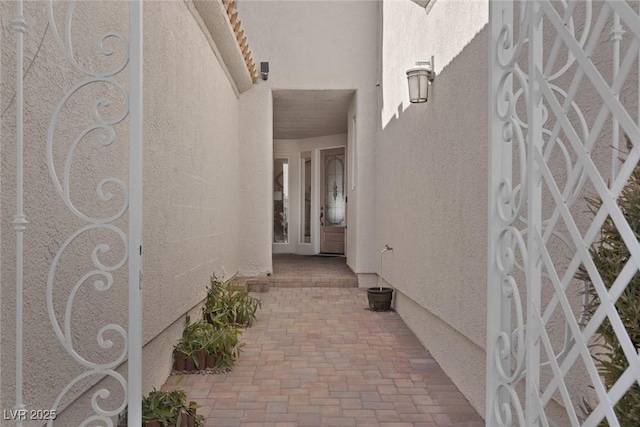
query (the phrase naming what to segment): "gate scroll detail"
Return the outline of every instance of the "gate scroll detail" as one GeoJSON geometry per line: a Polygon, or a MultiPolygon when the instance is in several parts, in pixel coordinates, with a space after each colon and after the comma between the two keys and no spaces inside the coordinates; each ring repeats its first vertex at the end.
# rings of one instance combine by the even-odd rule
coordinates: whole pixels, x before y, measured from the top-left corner
{"type": "MultiPolygon", "coordinates": [[[[142,165],[142,1],[129,1],[129,39],[115,31],[106,31],[97,40],[99,54],[110,57],[118,47],[124,51],[121,60],[107,70],[93,70],[85,66],[76,58],[71,37],[75,2],[69,2],[62,33],[57,24],[54,11],[54,0],[50,0],[48,9],[50,26],[56,41],[68,63],[84,77],[65,94],[53,113],[47,136],[47,161],[52,181],[59,196],[70,211],[85,223],[61,245],[51,265],[47,282],[47,307],[50,319],[58,339],[69,355],[83,367],[84,371],[74,379],[61,391],[51,409],[56,409],[69,390],[78,382],[90,376],[114,378],[124,391],[124,399],[118,407],[108,409],[101,406],[99,400],[109,398],[110,391],[102,387],[91,396],[91,407],[94,413],[79,425],[84,426],[99,421],[113,426],[112,419],[128,406],[129,426],[140,426],[141,414],[142,300],[141,285],[142,165]],[[100,348],[107,349],[113,347],[113,341],[104,337],[109,331],[123,340],[122,350],[113,360],[98,362],[83,357],[74,347],[71,329],[71,313],[76,295],[81,287],[92,281],[95,289],[100,292],[108,290],[114,285],[114,272],[128,264],[128,328],[111,323],[101,327],[96,338],[100,348]],[[110,202],[114,195],[106,189],[110,185],[122,192],[122,203],[114,212],[94,215],[85,212],[73,203],[70,186],[70,176],[75,153],[80,144],[89,144],[92,137],[102,146],[108,147],[118,140],[115,127],[128,118],[128,183],[117,177],[107,177],[100,180],[95,191],[100,202],[110,202]],[[56,318],[53,294],[56,271],[60,258],[75,239],[93,230],[100,230],[115,234],[125,250],[116,262],[104,263],[100,256],[112,250],[107,243],[99,243],[92,252],[92,263],[95,268],[80,278],[73,288],[66,303],[63,329],[56,318]],[[99,84],[113,87],[124,100],[123,109],[113,117],[104,117],[101,110],[111,105],[107,94],[94,101],[92,113],[96,121],[84,129],[72,142],[65,160],[61,180],[56,169],[53,152],[54,136],[60,112],[74,96],[79,95],[82,88],[99,84]],[[128,231],[122,230],[116,222],[128,212],[128,231]],[[115,370],[128,358],[127,379],[115,370]],[[128,70],[127,86],[122,84],[117,77],[125,74],[128,70]],[[115,41],[116,47],[110,47],[108,41],[115,41]]],[[[54,419],[48,421],[48,426],[54,426],[54,419]]]]}
{"type": "MultiPolygon", "coordinates": [[[[46,307],[52,328],[67,357],[76,362],[81,372],[60,390],[52,402],[39,402],[42,406],[50,404],[49,414],[58,414],[69,393],[78,393],[79,386],[86,387],[88,377],[94,382],[109,377],[121,390],[122,400],[109,407],[102,405],[114,391],[101,386],[89,396],[92,413],[82,415],[85,419],[73,421],[79,426],[99,425],[114,426],[114,418],[128,405],[129,425],[139,427],[141,423],[142,373],[142,274],[141,251],[142,213],[142,60],[142,0],[128,1],[128,36],[115,31],[106,31],[97,38],[97,51],[100,57],[117,57],[116,64],[103,70],[95,63],[88,65],[79,60],[74,38],[74,16],[78,3],[74,0],[65,3],[49,0],[47,4],[49,27],[64,59],[71,69],[70,75],[78,76],[78,82],[68,89],[53,111],[43,148],[46,152],[47,165],[55,193],[77,225],[55,251],[42,292],[46,294],[46,307]],[[78,325],[72,327],[73,310],[80,304],[77,297],[84,289],[91,287],[100,294],[117,285],[128,290],[128,324],[121,325],[114,321],[101,326],[93,338],[98,345],[98,351],[84,355],[78,348],[78,325]],[[123,152],[128,155],[125,177],[114,175],[99,179],[89,202],[77,203],[72,172],[91,153],[95,161],[88,169],[99,162],[99,153],[92,151],[96,146],[107,149],[117,145],[124,146],[123,152]],[[69,289],[56,290],[57,275],[65,258],[73,258],[79,267],[85,260],[75,259],[72,248],[74,242],[97,231],[89,262],[92,266],[82,273],[75,283],[63,283],[69,289]],[[91,113],[93,122],[72,136],[68,123],[60,120],[63,111],[71,111],[88,98],[84,89],[94,87],[91,113]],[[124,362],[129,363],[126,377],[117,371],[124,362]],[[117,126],[126,131],[128,138],[118,135],[117,126]],[[111,106],[117,113],[106,114],[105,110],[111,106]],[[109,240],[101,241],[103,235],[110,235],[109,240]],[[119,341],[117,350],[113,349],[115,341],[119,341]],[[113,103],[114,96],[121,98],[113,103]]],[[[23,235],[28,223],[23,211],[24,185],[24,114],[23,87],[24,35],[27,24],[23,0],[16,0],[16,15],[13,24],[16,35],[16,78],[17,202],[14,222],[17,236],[16,253],[16,425],[21,426],[26,422],[23,384],[23,256],[23,235]]],[[[47,426],[59,425],[55,415],[47,415],[47,426]]]]}
{"type": "Polygon", "coordinates": [[[640,160],[639,72],[640,24],[637,7],[619,0],[593,2],[533,0],[519,2],[491,0],[489,14],[490,26],[489,119],[490,123],[489,234],[486,419],[489,426],[576,426],[621,425],[615,406],[640,380],[640,356],[615,304],[640,269],[640,245],[617,202],[640,160]],[[589,253],[606,221],[616,227],[630,255],[612,285],[607,286],[589,253]],[[625,370],[612,386],[605,385],[594,356],[594,345],[599,342],[598,330],[605,321],[609,323],[625,356],[625,370]],[[585,315],[590,293],[596,295],[599,304],[589,316],[585,315]],[[591,214],[585,200],[588,196],[602,201],[591,214]],[[589,278],[585,281],[577,280],[580,270],[589,278]]]}

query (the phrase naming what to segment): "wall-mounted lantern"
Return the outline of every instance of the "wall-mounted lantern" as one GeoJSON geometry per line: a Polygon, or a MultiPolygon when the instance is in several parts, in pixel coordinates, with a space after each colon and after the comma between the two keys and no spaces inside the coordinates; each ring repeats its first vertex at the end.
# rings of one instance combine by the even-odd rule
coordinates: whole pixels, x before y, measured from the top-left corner
{"type": "Polygon", "coordinates": [[[433,55],[429,61],[418,61],[414,64],[417,66],[406,71],[408,80],[410,101],[412,103],[423,103],[428,101],[428,91],[429,83],[433,81],[436,73],[433,70],[433,63],[434,59],[433,55]]]}

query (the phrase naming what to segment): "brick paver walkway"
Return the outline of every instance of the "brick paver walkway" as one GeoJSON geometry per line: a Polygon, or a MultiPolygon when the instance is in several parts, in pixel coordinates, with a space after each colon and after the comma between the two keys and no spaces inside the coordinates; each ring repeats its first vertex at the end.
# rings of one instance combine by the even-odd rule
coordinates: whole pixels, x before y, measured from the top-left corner
{"type": "MultiPolygon", "coordinates": [[[[483,420],[397,315],[393,312],[379,313],[368,311],[365,289],[341,288],[273,288],[267,293],[257,295],[264,301],[256,324],[242,335],[246,345],[233,371],[225,375],[187,375],[180,384],[190,399],[199,402],[208,427],[242,426],[387,426],[472,427],[484,426],[483,420]]],[[[177,377],[170,377],[164,389],[171,388],[177,377]]]]}

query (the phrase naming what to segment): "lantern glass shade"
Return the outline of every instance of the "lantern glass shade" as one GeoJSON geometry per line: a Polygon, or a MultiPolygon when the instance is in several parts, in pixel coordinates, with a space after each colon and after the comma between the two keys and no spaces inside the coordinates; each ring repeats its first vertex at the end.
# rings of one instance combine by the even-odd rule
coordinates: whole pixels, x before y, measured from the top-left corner
{"type": "Polygon", "coordinates": [[[423,68],[412,68],[407,71],[407,76],[408,80],[410,101],[412,103],[423,103],[427,101],[428,97],[428,87],[430,70],[423,68]]]}

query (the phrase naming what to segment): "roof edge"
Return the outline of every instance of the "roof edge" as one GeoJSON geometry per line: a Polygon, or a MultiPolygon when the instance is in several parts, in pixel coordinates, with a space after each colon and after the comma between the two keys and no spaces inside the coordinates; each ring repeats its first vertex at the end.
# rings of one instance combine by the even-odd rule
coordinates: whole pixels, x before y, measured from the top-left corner
{"type": "Polygon", "coordinates": [[[237,18],[237,12],[235,8],[235,0],[188,0],[195,8],[216,45],[222,60],[228,69],[229,73],[240,93],[250,89],[257,80],[257,74],[244,32],[241,27],[241,23],[237,18]]]}

